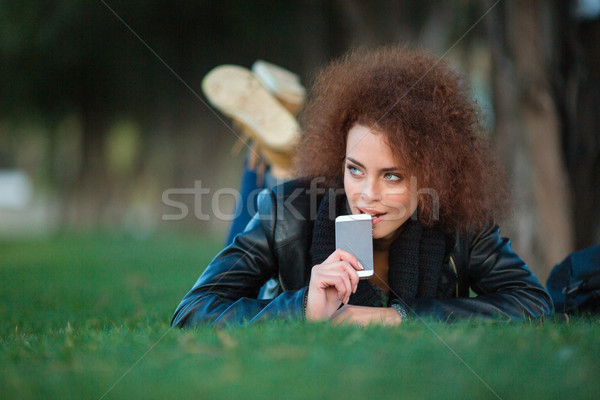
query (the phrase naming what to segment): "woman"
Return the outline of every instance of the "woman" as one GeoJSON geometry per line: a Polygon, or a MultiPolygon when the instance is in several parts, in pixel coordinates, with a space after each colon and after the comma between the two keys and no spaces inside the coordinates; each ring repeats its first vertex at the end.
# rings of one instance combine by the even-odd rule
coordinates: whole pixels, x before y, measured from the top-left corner
{"type": "Polygon", "coordinates": [[[176,310],[171,324],[185,328],[201,323],[244,324],[275,317],[367,325],[371,323],[400,324],[404,319],[425,316],[446,320],[472,317],[511,320],[538,317],[552,312],[552,300],[529,269],[500,234],[494,219],[506,196],[498,169],[485,144],[475,105],[468,100],[459,78],[447,65],[424,52],[401,47],[390,47],[368,52],[354,52],[326,67],[318,76],[300,118],[303,134],[297,153],[296,170],[300,179],[290,181],[261,196],[257,213],[242,234],[216,256],[176,310]],[[374,277],[360,281],[356,272],[362,268],[353,254],[335,248],[334,220],[337,215],[371,213],[374,242],[374,277]],[[262,283],[275,276],[280,284],[280,294],[270,301],[256,298],[262,283]],[[479,296],[469,298],[470,289],[479,296]]]}

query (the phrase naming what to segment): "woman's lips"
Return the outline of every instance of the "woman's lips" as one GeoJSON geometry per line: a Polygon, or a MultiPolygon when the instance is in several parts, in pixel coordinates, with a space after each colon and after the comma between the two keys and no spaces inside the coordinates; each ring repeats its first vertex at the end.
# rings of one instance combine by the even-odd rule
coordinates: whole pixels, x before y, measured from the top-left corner
{"type": "Polygon", "coordinates": [[[381,212],[377,210],[371,209],[362,208],[358,208],[360,214],[370,214],[372,217],[372,224],[375,225],[382,221],[385,214],[388,214],[385,212],[381,212]]]}
{"type": "Polygon", "coordinates": [[[382,216],[378,217],[372,219],[372,224],[375,225],[382,221],[382,216]]]}

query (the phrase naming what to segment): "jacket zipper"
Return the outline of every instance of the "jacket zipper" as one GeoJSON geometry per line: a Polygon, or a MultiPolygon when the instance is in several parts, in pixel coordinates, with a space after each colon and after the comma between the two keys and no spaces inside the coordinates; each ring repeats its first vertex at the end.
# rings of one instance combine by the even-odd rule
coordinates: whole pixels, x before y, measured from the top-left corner
{"type": "Polygon", "coordinates": [[[452,267],[457,278],[456,289],[455,288],[456,293],[456,297],[459,297],[459,289],[458,278],[458,274],[456,266],[452,255],[451,257],[450,255],[449,260],[451,267],[452,267]]]}

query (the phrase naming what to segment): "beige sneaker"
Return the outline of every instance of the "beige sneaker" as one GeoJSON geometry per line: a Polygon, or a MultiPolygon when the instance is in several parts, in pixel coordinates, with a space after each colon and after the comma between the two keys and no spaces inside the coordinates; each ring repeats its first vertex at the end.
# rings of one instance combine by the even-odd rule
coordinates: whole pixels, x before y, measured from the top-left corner
{"type": "Polygon", "coordinates": [[[288,70],[274,64],[261,60],[257,60],[252,66],[252,71],[259,79],[263,84],[292,114],[296,114],[304,102],[306,91],[302,85],[298,75],[288,70]]]}
{"type": "MultiPolygon", "coordinates": [[[[223,65],[213,69],[203,78],[202,89],[210,103],[224,114],[245,127],[244,133],[251,137],[261,149],[266,149],[265,153],[272,153],[283,158],[288,158],[300,135],[300,128],[294,116],[283,107],[269,92],[250,70],[239,66],[231,65],[223,65]]],[[[274,162],[278,162],[280,157],[275,157],[274,162]]]]}

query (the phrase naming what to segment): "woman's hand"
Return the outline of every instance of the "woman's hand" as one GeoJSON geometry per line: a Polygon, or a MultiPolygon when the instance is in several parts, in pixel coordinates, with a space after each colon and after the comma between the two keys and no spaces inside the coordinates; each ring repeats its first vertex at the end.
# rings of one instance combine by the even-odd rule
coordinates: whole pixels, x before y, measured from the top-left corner
{"type": "Polygon", "coordinates": [[[306,319],[310,321],[324,320],[329,319],[342,303],[346,304],[351,294],[355,292],[359,281],[356,271],[364,269],[353,255],[341,249],[337,249],[321,264],[316,265],[312,268],[310,281],[308,291],[306,307],[306,319]]]}
{"type": "Polygon", "coordinates": [[[368,325],[372,323],[386,325],[399,325],[401,322],[401,318],[398,312],[394,308],[388,307],[369,307],[350,305],[345,305],[338,310],[334,312],[331,318],[333,324],[357,324],[363,326],[368,325]]]}

